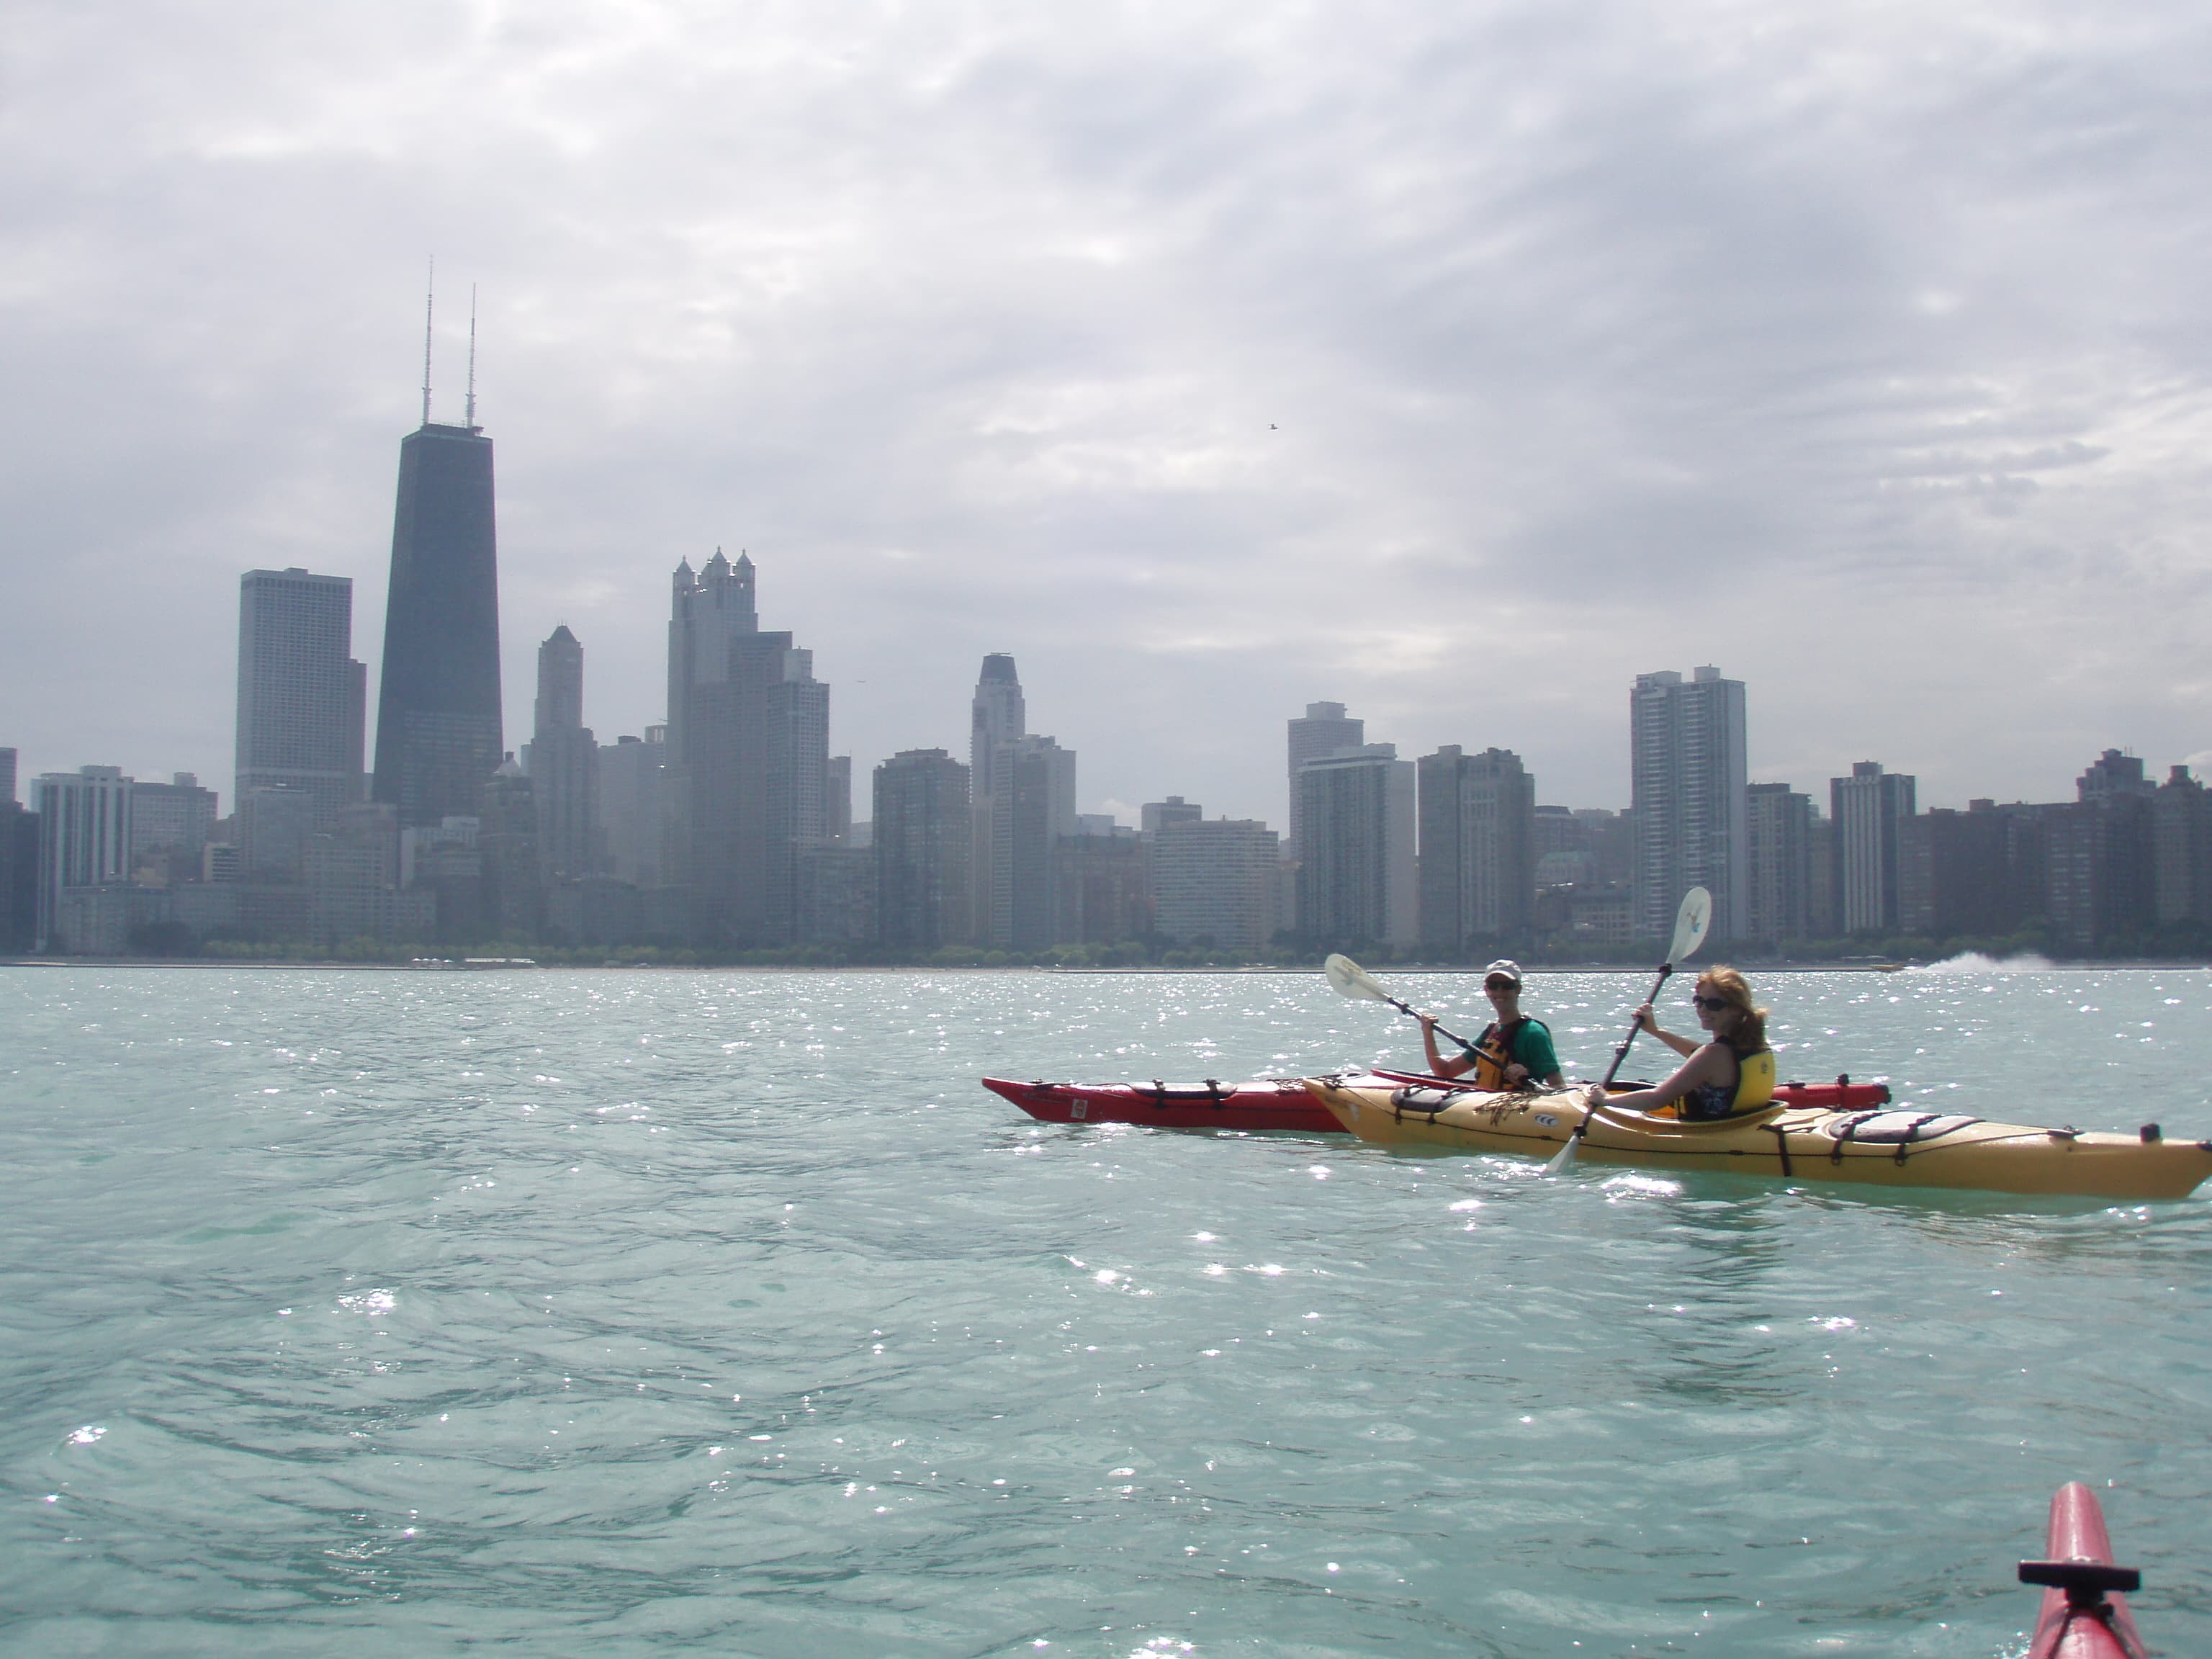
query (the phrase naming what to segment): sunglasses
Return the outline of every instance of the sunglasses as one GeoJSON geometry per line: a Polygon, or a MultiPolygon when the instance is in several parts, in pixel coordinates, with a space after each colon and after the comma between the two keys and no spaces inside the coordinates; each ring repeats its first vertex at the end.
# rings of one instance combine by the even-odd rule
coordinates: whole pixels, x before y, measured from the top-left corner
{"type": "Polygon", "coordinates": [[[1500,978],[1486,981],[1484,988],[1487,992],[1517,992],[1520,988],[1516,982],[1500,978]]]}
{"type": "Polygon", "coordinates": [[[1717,1012],[1729,1006],[1726,999],[1693,994],[1692,1000],[1693,1006],[1700,1009],[1711,1012],[1717,1012]]]}

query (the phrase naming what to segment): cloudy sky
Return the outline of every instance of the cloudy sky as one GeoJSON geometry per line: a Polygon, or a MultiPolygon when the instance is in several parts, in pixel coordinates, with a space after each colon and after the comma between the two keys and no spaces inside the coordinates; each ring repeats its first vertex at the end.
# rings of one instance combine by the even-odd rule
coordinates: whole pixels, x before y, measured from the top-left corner
{"type": "Polygon", "coordinates": [[[1862,757],[1918,775],[1923,804],[2062,797],[2103,746],[2164,765],[2211,750],[2212,12],[2174,4],[1450,3],[15,3],[0,49],[0,338],[8,424],[0,453],[0,735],[31,772],[100,762],[229,787],[238,574],[294,564],[356,578],[356,654],[378,661],[398,438],[418,419],[425,259],[439,266],[437,415],[460,418],[469,285],[480,289],[479,417],[497,444],[508,743],[527,737],[536,642],[566,621],[586,646],[586,717],[605,740],[661,719],[667,574],[680,557],[751,551],[767,626],[793,629],[833,688],[833,744],[865,772],[896,748],[965,745],[968,696],[983,652],[1016,653],[1035,729],[1078,750],[1085,811],[1182,793],[1217,811],[1282,818],[1284,720],[1313,699],[1340,700],[1409,757],[1449,742],[1520,751],[1548,802],[1626,804],[1627,690],[1636,672],[1711,662],[1748,683],[1753,775],[1813,788],[1862,757]]]}

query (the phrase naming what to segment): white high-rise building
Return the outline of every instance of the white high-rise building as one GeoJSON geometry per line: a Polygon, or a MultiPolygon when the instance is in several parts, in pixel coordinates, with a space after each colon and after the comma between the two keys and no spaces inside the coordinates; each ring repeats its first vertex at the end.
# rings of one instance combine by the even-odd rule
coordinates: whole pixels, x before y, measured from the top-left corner
{"type": "Polygon", "coordinates": [[[1297,779],[1304,846],[1297,877],[1297,928],[1301,933],[1335,946],[1375,943],[1409,948],[1419,939],[1419,907],[1416,884],[1417,788],[1415,764],[1397,758],[1395,744],[1384,743],[1310,760],[1301,768],[1297,779]]]}
{"type": "Polygon", "coordinates": [[[1831,813],[1833,824],[1834,887],[1841,933],[1896,931],[1900,923],[1900,852],[1903,824],[1916,815],[1917,778],[1910,775],[1887,774],[1880,762],[1854,763],[1851,777],[1831,780],[1831,813]]]}
{"type": "Polygon", "coordinates": [[[1209,941],[1218,949],[1247,951],[1265,950],[1278,929],[1279,838],[1263,823],[1222,818],[1212,820],[1176,818],[1162,823],[1153,832],[1150,850],[1157,931],[1182,945],[1209,941]]]}
{"type": "Polygon", "coordinates": [[[1296,860],[1303,855],[1301,800],[1297,781],[1300,769],[1309,761],[1359,749],[1364,743],[1364,720],[1346,716],[1345,704],[1330,702],[1308,703],[1304,715],[1287,722],[1287,774],[1289,787],[1289,808],[1283,848],[1284,857],[1296,860]]]}
{"type": "Polygon", "coordinates": [[[1000,939],[994,914],[999,896],[994,865],[994,803],[998,779],[998,757],[1002,746],[1026,734],[1024,699],[1012,655],[992,653],[985,656],[971,702],[970,779],[971,840],[969,866],[970,936],[978,944],[990,945],[1000,939]]]}
{"type": "Polygon", "coordinates": [[[242,804],[257,789],[296,790],[308,797],[317,827],[330,821],[339,808],[364,797],[365,665],[350,656],[351,580],[292,568],[282,571],[252,570],[241,576],[238,657],[234,800],[242,804]]]}
{"type": "Polygon", "coordinates": [[[300,790],[311,798],[319,822],[368,793],[362,772],[362,723],[368,717],[368,668],[354,660],[354,580],[349,575],[314,575],[294,565],[286,571],[250,571],[239,578],[239,727],[233,798],[241,802],[252,790],[300,790]]]}
{"type": "Polygon", "coordinates": [[[1744,684],[1723,678],[1716,666],[1699,666],[1686,684],[1678,672],[1638,675],[1631,696],[1634,924],[1638,939],[1664,941],[1670,936],[1682,896],[1693,885],[1707,888],[1713,904],[1710,933],[1717,941],[1740,938],[1748,919],[1747,769],[1744,684]]]}
{"type": "Polygon", "coordinates": [[[82,949],[78,943],[56,936],[64,895],[68,890],[127,881],[131,875],[133,781],[117,766],[87,765],[75,774],[46,773],[33,780],[30,809],[39,815],[39,858],[35,949],[40,951],[82,949]]]}

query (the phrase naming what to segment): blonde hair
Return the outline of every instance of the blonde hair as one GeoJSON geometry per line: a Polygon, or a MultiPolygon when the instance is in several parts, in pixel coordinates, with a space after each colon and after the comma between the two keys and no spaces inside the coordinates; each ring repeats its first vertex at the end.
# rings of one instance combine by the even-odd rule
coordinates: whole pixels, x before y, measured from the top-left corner
{"type": "Polygon", "coordinates": [[[1715,965],[1699,975],[1696,985],[1709,996],[1717,996],[1726,1002],[1735,1018],[1729,1036],[1732,1042],[1755,1053],[1767,1048],[1765,1026],[1769,1010],[1753,1005],[1751,988],[1744,976],[1732,966],[1715,965]]]}

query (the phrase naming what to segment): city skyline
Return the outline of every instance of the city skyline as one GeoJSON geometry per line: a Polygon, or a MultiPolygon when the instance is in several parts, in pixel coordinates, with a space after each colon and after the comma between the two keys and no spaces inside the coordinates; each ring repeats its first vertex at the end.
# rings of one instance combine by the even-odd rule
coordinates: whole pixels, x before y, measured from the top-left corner
{"type": "MultiPolygon", "coordinates": [[[[1652,17],[1623,7],[1523,31],[1493,14],[1408,15],[1373,27],[1312,13],[1255,37],[1234,15],[1103,10],[1049,33],[1011,8],[848,30],[831,19],[685,19],[645,40],[611,14],[568,14],[534,32],[332,15],[270,34],[225,18],[189,38],[24,21],[27,82],[10,161],[32,258],[0,328],[18,383],[41,390],[6,459],[12,532],[0,617],[0,700],[32,772],[99,761],[228,781],[228,585],[251,567],[352,576],[362,656],[380,635],[392,435],[413,421],[422,255],[482,287],[480,387],[502,449],[503,635],[532,641],[568,623],[592,651],[595,730],[635,733],[659,720],[658,579],[678,558],[744,547],[778,572],[779,610],[840,690],[835,745],[857,763],[957,741],[944,726],[986,652],[1014,652],[1060,741],[1081,752],[1086,811],[1180,793],[1238,817],[1285,821],[1273,720],[1317,699],[1340,700],[1409,756],[1449,743],[1513,750],[1555,803],[1626,804],[1618,686],[1670,663],[1720,662],[1758,691],[1749,772],[1805,785],[1879,757],[1935,805],[2063,795],[2080,757],[2110,746],[2201,763],[2208,745],[2198,544],[2212,491],[2212,399],[2198,307],[2200,102],[2167,69],[2195,59],[2200,26],[2144,5],[2087,32],[2039,5],[1916,19],[1775,8],[1754,40],[1725,9],[1652,17]],[[712,161],[735,143],[786,164],[733,171],[712,161]]],[[[438,326],[433,422],[465,416],[461,307],[438,326]]],[[[530,664],[510,651],[501,692],[510,714],[530,706],[530,664]]]]}
{"type": "MultiPolygon", "coordinates": [[[[1622,785],[1614,799],[1595,801],[1567,798],[1563,791],[1546,786],[1539,793],[1546,802],[1579,810],[1594,807],[1613,811],[1625,811],[1633,802],[1632,729],[1625,725],[1616,734],[1613,746],[1622,750],[1622,785]]],[[[106,761],[88,763],[81,759],[42,758],[21,762],[21,774],[26,779],[44,772],[76,772],[88,763],[104,769],[111,767],[125,775],[154,775],[189,770],[172,765],[169,758],[156,757],[141,764],[106,761]]],[[[1138,799],[1126,800],[1118,796],[1098,797],[1095,792],[1078,798],[1076,810],[1112,817],[1133,828],[1141,821],[1145,802],[1156,802],[1172,793],[1164,787],[1131,791],[1138,799]]],[[[1955,776],[1956,799],[1929,799],[1929,791],[1921,790],[1918,803],[1922,810],[1935,806],[1961,810],[1972,800],[1990,799],[2025,802],[2033,798],[2027,795],[2007,795],[1990,788],[1969,771],[1955,776]]],[[[531,693],[521,706],[534,708],[543,696],[542,647],[499,654],[501,681],[519,672],[526,673],[531,693]],[[518,669],[512,659],[526,659],[527,669],[518,669]]],[[[1296,816],[1289,788],[1278,786],[1282,799],[1271,812],[1265,809],[1242,814],[1226,806],[1212,814],[1224,819],[1251,818],[1282,833],[1289,846],[1288,826],[1296,816]]],[[[1355,728],[1367,724],[1361,716],[1346,714],[1344,703],[1316,702],[1308,703],[1302,714],[1284,715],[1276,710],[1273,725],[1279,728],[1287,718],[1296,744],[1297,731],[1314,725],[1316,709],[1331,710],[1331,718],[1355,728]]],[[[2156,755],[2141,757],[2132,744],[2104,744],[2098,753],[2108,750],[2150,763],[2185,765],[2203,777],[2212,778],[2212,750],[2195,751],[2179,762],[2156,755]]],[[[1748,766],[1746,781],[1751,785],[1776,784],[1814,791],[1826,811],[1825,781],[1832,775],[1777,777],[1763,772],[1756,763],[1748,766]]],[[[255,578],[303,579],[317,586],[350,585],[356,579],[350,574],[316,572],[295,567],[280,572],[251,571],[240,574],[241,582],[255,578]]],[[[2046,799],[2069,794],[2072,776],[2082,763],[2078,757],[2070,759],[2054,751],[2045,769],[2066,775],[2065,784],[2052,786],[2046,799]]],[[[665,709],[635,723],[635,729],[621,732],[620,742],[635,743],[645,732],[666,728],[670,717],[665,709]]],[[[377,703],[377,677],[357,660],[349,665],[355,676],[356,696],[359,697],[365,679],[367,703],[377,703]]],[[[236,803],[236,772],[211,766],[193,775],[232,783],[231,790],[216,790],[224,800],[236,803]]],[[[1218,781],[1202,777],[1183,785],[1214,798],[1226,793],[1218,781]]],[[[1268,771],[1271,763],[1280,779],[1280,760],[1249,764],[1248,757],[1231,769],[1258,775],[1268,771]]],[[[565,621],[552,623],[548,638],[564,637],[568,647],[577,647],[579,641],[565,621]]],[[[15,746],[27,756],[37,753],[36,725],[15,746]]],[[[841,757],[848,767],[857,765],[864,774],[890,755],[855,760],[851,757],[841,757]]],[[[1870,763],[1863,758],[1844,762],[1833,776],[1848,779],[1855,769],[1863,769],[1870,763]]],[[[749,596],[753,563],[749,554],[741,552],[738,561],[749,596]]],[[[990,664],[1011,664],[1014,653],[993,651],[983,655],[988,672],[990,664]]],[[[239,634],[234,623],[227,660],[237,665],[239,634]]],[[[1449,726],[1455,716],[1432,717],[1422,724],[1427,727],[1449,726]]],[[[373,749],[380,720],[368,726],[364,748],[373,749]]],[[[234,717],[227,743],[235,755],[239,721],[234,717]]],[[[1885,761],[1873,763],[1878,770],[1905,772],[1910,769],[1885,761]]],[[[827,741],[831,748],[849,743],[832,727],[827,741]]],[[[1425,746],[1434,750],[1457,747],[1457,743],[1440,740],[1425,746]]],[[[1863,750],[1847,744],[1837,748],[1834,752],[1863,755],[1863,750]]],[[[1759,721],[1747,723],[1754,753],[1759,721]]],[[[1533,763],[1528,768],[1532,777],[1543,778],[1546,769],[1533,763]]],[[[933,709],[915,717],[947,723],[933,709]]],[[[532,742],[528,735],[516,734],[510,748],[532,742]]],[[[1262,748],[1280,740],[1265,733],[1258,739],[1262,748]]],[[[240,682],[234,678],[229,696],[235,704],[240,682]]],[[[1418,745],[1395,744],[1395,740],[1377,739],[1409,751],[1418,745]]],[[[116,753],[123,745],[111,743],[102,752],[116,753]]],[[[1023,693],[1016,682],[1013,695],[1018,708],[1023,693]]],[[[727,562],[718,546],[713,562],[727,562]]],[[[1510,750],[1510,742],[1495,742],[1490,746],[1510,750]]],[[[607,694],[595,684],[592,696],[603,697],[607,694]]],[[[605,740],[611,744],[618,739],[611,729],[605,740]]],[[[664,659],[660,684],[668,685],[664,659]]],[[[1634,678],[1639,684],[1653,676],[1641,673],[1634,678]]],[[[1653,673],[1664,677],[1672,671],[1656,670],[1653,673]]],[[[679,560],[688,571],[688,556],[679,560]]],[[[505,623],[494,624],[504,632],[505,623]]],[[[972,687],[969,701],[975,702],[972,687]]],[[[956,708],[951,718],[959,717],[956,708]]]]}

